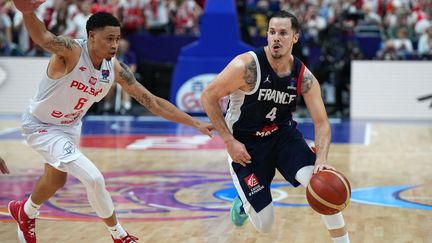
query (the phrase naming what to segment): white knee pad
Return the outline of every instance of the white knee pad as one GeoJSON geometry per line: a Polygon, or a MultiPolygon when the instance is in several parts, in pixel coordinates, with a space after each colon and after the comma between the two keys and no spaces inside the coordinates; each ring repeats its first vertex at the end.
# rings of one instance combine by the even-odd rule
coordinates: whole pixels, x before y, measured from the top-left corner
{"type": "Polygon", "coordinates": [[[342,214],[340,211],[339,213],[332,215],[321,215],[324,222],[328,230],[339,229],[344,227],[345,225],[344,219],[342,214]]]}
{"type": "Polygon", "coordinates": [[[102,174],[90,160],[84,156],[80,156],[77,160],[62,164],[62,168],[68,173],[72,175],[82,182],[86,187],[88,199],[90,204],[100,218],[109,218],[113,214],[114,210],[114,206],[111,197],[106,189],[104,179],[102,174]]]}
{"type": "Polygon", "coordinates": [[[249,218],[256,230],[257,230],[262,233],[269,233],[271,230],[274,223],[274,211],[273,206],[271,203],[268,205],[258,213],[251,207],[250,206],[250,211],[246,213],[249,215],[249,218]]]}
{"type": "Polygon", "coordinates": [[[313,172],[314,166],[310,165],[311,166],[306,166],[301,168],[301,169],[297,171],[295,178],[302,186],[307,187],[307,186],[309,182],[313,172]]]}

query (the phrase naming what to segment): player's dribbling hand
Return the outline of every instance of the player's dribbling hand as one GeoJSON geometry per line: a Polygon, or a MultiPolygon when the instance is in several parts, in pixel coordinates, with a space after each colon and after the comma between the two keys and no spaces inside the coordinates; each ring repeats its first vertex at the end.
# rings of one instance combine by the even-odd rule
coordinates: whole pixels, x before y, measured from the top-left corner
{"type": "Polygon", "coordinates": [[[215,129],[213,125],[209,123],[203,122],[199,122],[199,126],[198,124],[197,128],[201,133],[210,136],[208,137],[213,137],[212,131],[215,129]]]}
{"type": "Polygon", "coordinates": [[[328,164],[324,163],[316,163],[314,167],[313,175],[314,174],[319,173],[317,172],[327,169],[334,170],[336,169],[332,166],[328,164]]]}
{"type": "Polygon", "coordinates": [[[4,160],[0,157],[0,172],[4,174],[9,174],[9,171],[4,160]]]}
{"type": "Polygon", "coordinates": [[[27,13],[34,12],[39,6],[45,2],[45,0],[13,0],[13,2],[16,8],[23,13],[27,13]]]}
{"type": "Polygon", "coordinates": [[[244,167],[251,163],[251,157],[247,151],[246,148],[243,143],[241,143],[235,139],[228,142],[226,142],[227,149],[230,156],[233,161],[233,162],[241,164],[244,167]]]}

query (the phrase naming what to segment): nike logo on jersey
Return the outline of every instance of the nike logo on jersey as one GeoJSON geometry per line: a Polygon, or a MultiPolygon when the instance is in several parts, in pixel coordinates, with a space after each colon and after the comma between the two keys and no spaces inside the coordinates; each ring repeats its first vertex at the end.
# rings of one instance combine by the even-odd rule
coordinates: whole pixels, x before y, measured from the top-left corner
{"type": "Polygon", "coordinates": [[[260,89],[258,95],[258,100],[261,101],[261,100],[266,101],[273,101],[274,103],[281,104],[289,104],[293,101],[294,101],[297,95],[295,94],[291,94],[284,92],[271,89],[260,89]]]}
{"type": "Polygon", "coordinates": [[[272,82],[269,80],[269,74],[264,81],[265,84],[267,82],[270,83],[272,82]]]}

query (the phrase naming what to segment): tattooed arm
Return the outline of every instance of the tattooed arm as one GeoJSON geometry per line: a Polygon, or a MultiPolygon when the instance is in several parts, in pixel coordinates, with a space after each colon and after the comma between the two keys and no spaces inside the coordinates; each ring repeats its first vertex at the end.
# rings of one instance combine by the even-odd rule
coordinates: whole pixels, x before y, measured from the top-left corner
{"type": "Polygon", "coordinates": [[[61,36],[57,36],[47,30],[44,23],[32,12],[27,12],[23,14],[24,23],[31,38],[34,42],[46,50],[50,52],[58,55],[64,57],[69,57],[75,49],[79,55],[80,49],[75,41],[67,37],[61,36]]]}
{"type": "Polygon", "coordinates": [[[256,63],[250,54],[245,53],[238,56],[231,61],[204,90],[201,97],[202,104],[207,115],[213,124],[226,145],[229,153],[233,161],[239,163],[246,167],[246,163],[250,163],[250,156],[246,150],[245,146],[234,138],[226,123],[219,103],[220,99],[238,90],[249,91],[255,87],[257,74],[256,73],[256,63]]]}
{"type": "Polygon", "coordinates": [[[316,159],[314,172],[320,171],[325,168],[332,168],[327,162],[331,136],[331,131],[330,126],[321,94],[319,82],[317,80],[309,70],[306,67],[302,79],[301,90],[302,94],[307,107],[313,122],[314,123],[315,135],[316,159]]]}
{"type": "Polygon", "coordinates": [[[116,75],[115,78],[117,82],[121,85],[123,89],[127,92],[136,100],[145,107],[151,112],[168,120],[175,122],[180,123],[194,127],[198,129],[202,133],[211,136],[212,125],[195,119],[189,115],[181,111],[175,106],[166,100],[161,98],[154,95],[150,92],[136,80],[133,74],[127,66],[127,65],[121,62],[116,61],[115,70],[116,75]]]}

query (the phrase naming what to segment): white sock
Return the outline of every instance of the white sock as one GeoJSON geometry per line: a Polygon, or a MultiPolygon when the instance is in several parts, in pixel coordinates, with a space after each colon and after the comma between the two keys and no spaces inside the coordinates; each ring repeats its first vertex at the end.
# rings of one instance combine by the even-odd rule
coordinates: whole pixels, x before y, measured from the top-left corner
{"type": "Polygon", "coordinates": [[[346,234],[340,237],[332,238],[334,243],[350,243],[349,237],[348,235],[348,231],[346,234]]]}
{"type": "Polygon", "coordinates": [[[128,234],[126,232],[120,224],[118,221],[116,225],[111,227],[109,226],[107,226],[108,229],[112,236],[117,239],[120,239],[128,234]]]}
{"type": "Polygon", "coordinates": [[[40,207],[42,206],[35,203],[31,200],[31,196],[30,196],[24,205],[24,210],[26,214],[27,214],[29,218],[33,219],[37,217],[39,213],[39,211],[40,207]]]}

